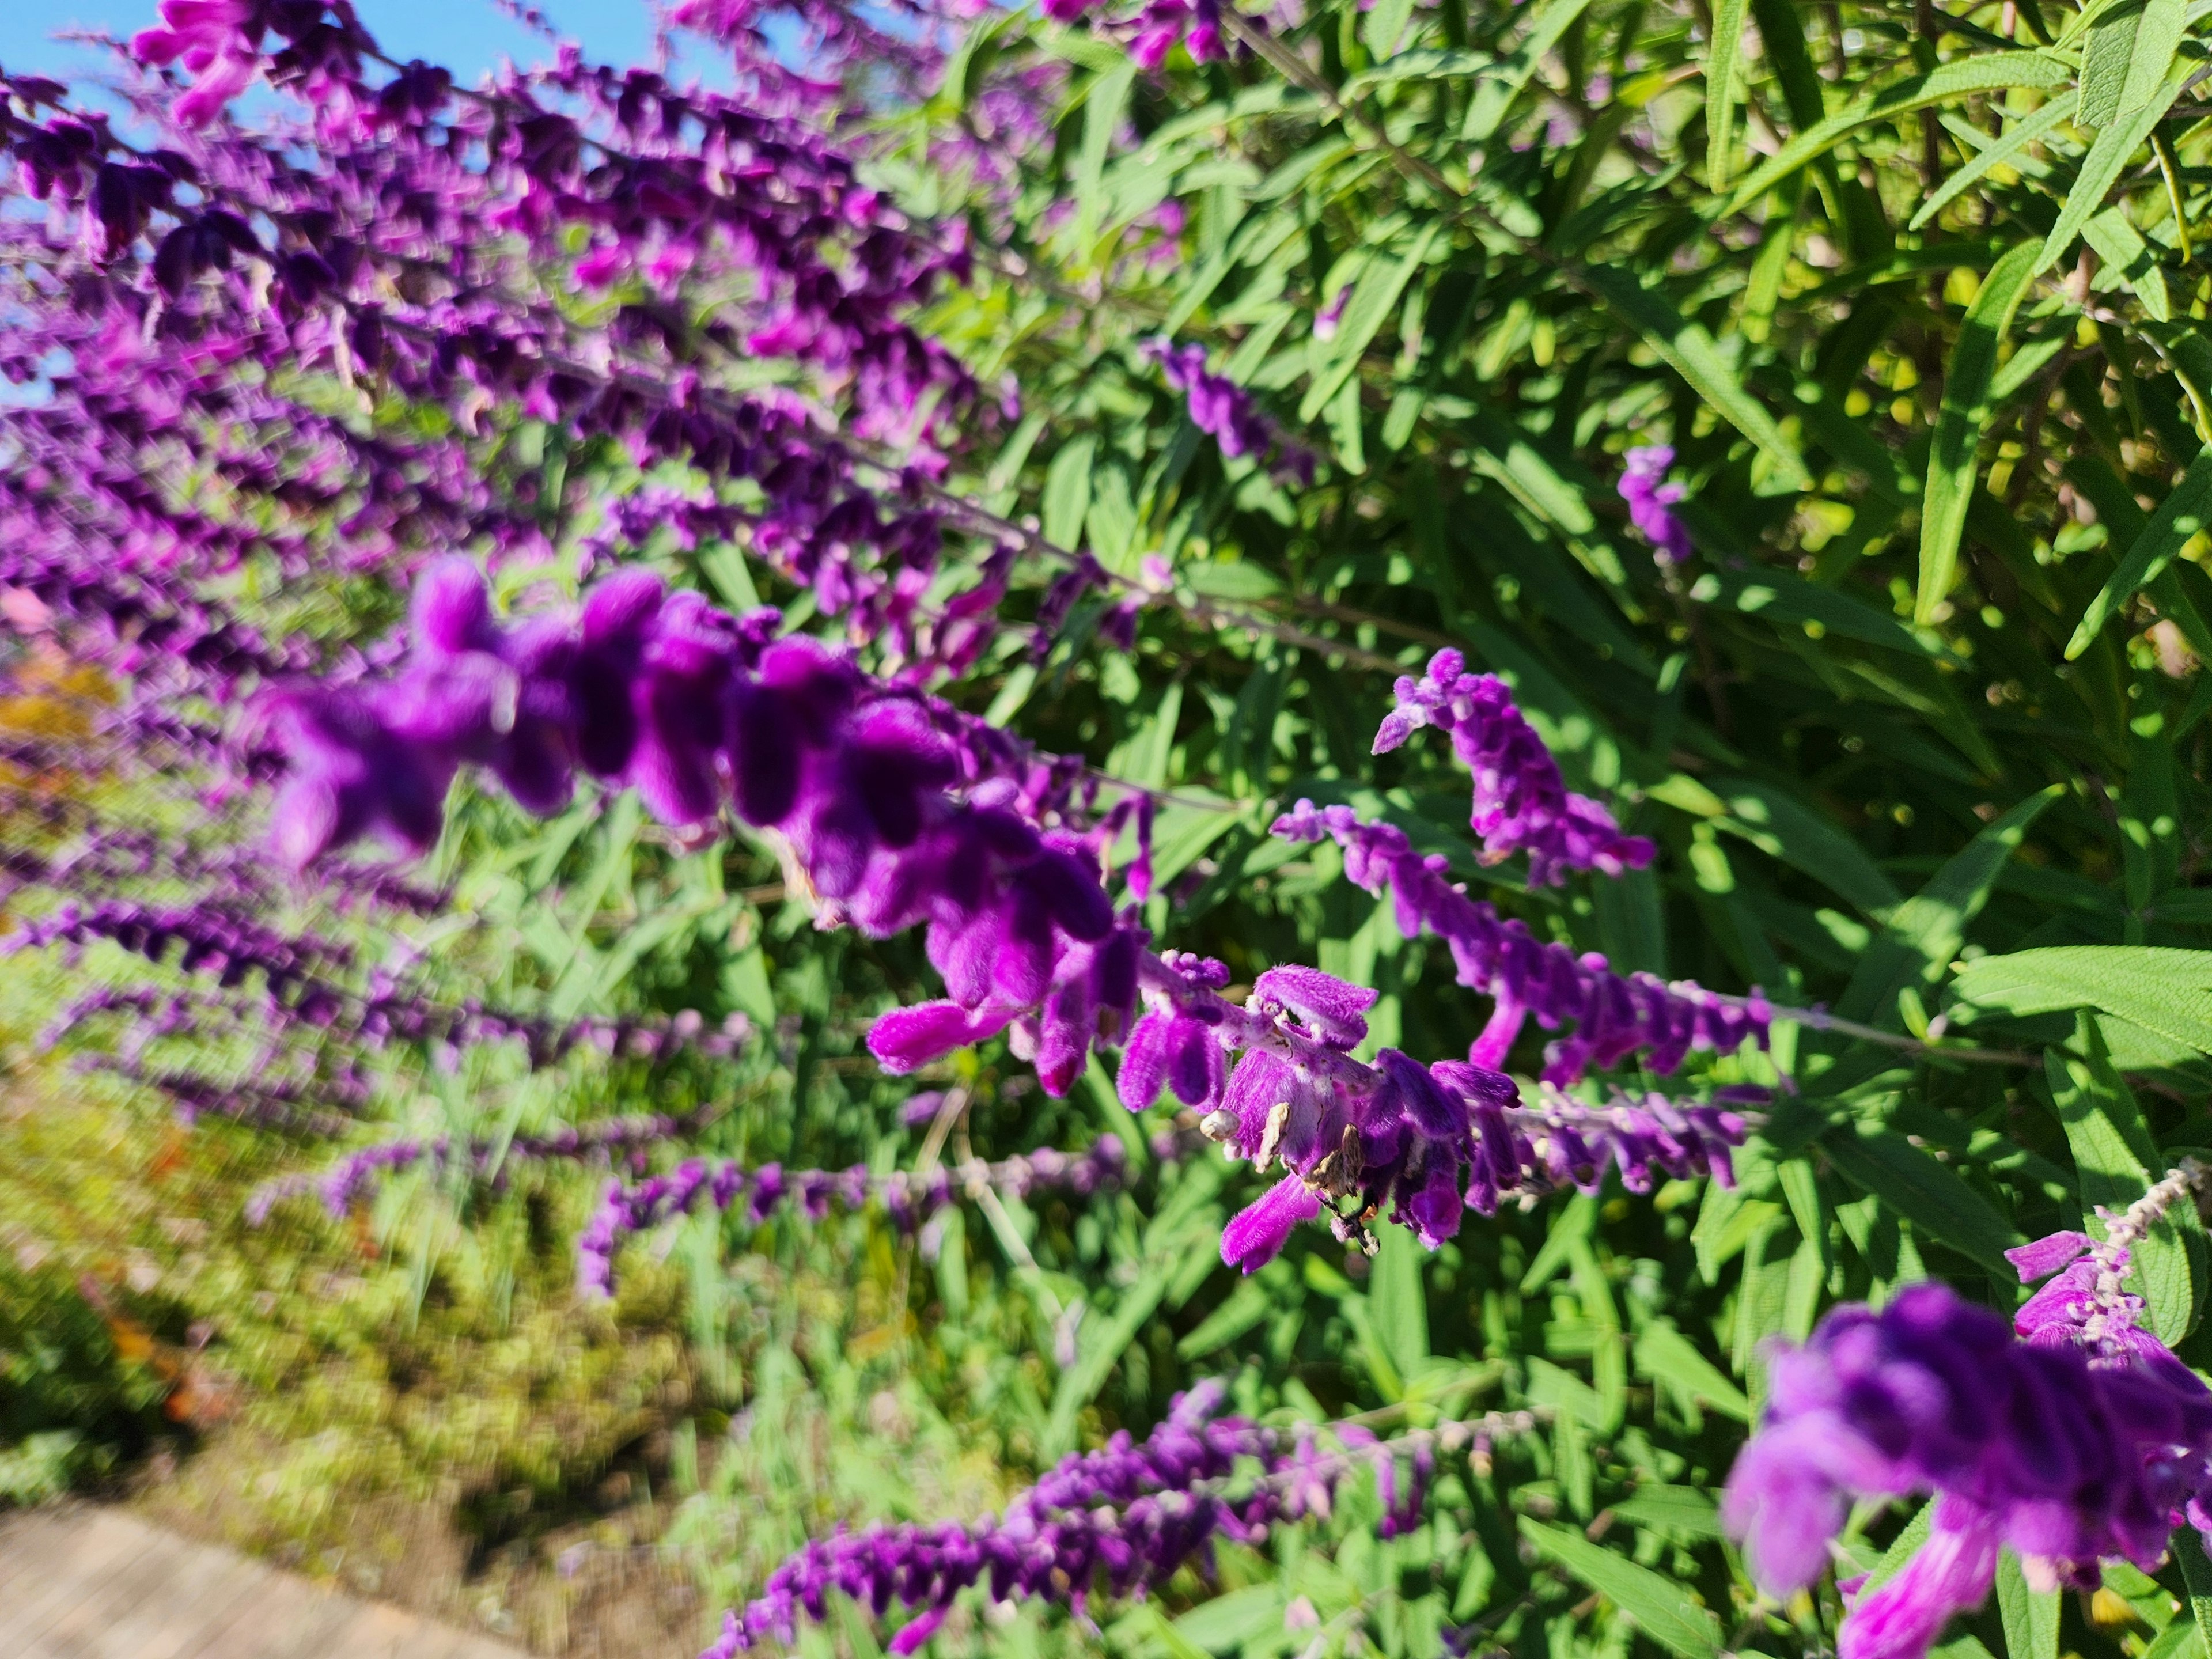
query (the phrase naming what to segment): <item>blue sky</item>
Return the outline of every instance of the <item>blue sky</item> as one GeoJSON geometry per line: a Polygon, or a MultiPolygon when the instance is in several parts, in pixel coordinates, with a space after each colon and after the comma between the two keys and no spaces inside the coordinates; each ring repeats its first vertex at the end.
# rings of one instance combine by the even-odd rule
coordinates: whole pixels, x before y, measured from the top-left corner
{"type": "MultiPolygon", "coordinates": [[[[449,68],[464,82],[471,82],[505,55],[527,64],[547,55],[541,42],[501,13],[489,0],[356,0],[357,13],[389,52],[400,58],[419,57],[449,68]]],[[[52,35],[71,28],[98,28],[125,37],[155,20],[155,0],[0,0],[0,66],[12,72],[32,71],[70,78],[97,63],[95,53],[54,41],[52,35]]],[[[648,0],[544,0],[540,7],[563,32],[580,39],[588,58],[623,65],[645,60],[650,51],[651,18],[648,0]]]]}

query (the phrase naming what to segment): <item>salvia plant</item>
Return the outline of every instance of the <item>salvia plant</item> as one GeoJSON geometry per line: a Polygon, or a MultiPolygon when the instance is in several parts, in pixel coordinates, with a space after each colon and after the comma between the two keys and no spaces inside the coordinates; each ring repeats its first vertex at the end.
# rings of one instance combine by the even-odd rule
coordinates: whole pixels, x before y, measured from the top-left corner
{"type": "Polygon", "coordinates": [[[4,736],[7,933],[46,1050],[287,1150],[247,1213],[437,1206],[483,1224],[518,1197],[565,1194],[580,1304],[619,1296],[635,1253],[681,1248],[736,1470],[769,1458],[798,1398],[859,1437],[854,1397],[914,1401],[990,1459],[995,1497],[930,1510],[878,1483],[764,1518],[707,1476],[678,1532],[718,1596],[710,1654],[835,1641],[842,1650],[1568,1656],[2195,1656],[2212,1620],[2212,1285],[2198,1205],[2212,1179],[2212,903],[2197,810],[2212,799],[2212,273],[2196,263],[2212,173],[2211,42],[2184,0],[1869,7],[1855,0],[1332,0],[1327,3],[682,0],[660,18],[722,64],[707,85],[557,46],[472,85],[384,51],[346,0],[166,0],[96,87],[0,75],[0,599],[16,683],[56,688],[4,736]],[[828,1314],[761,1288],[831,1283],[828,1314]]]}

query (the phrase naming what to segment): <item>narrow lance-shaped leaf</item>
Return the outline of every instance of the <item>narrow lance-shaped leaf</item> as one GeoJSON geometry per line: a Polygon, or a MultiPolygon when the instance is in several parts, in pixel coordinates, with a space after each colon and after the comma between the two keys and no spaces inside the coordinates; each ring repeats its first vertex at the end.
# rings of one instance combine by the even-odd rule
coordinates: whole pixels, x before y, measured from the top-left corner
{"type": "Polygon", "coordinates": [[[2101,128],[2140,109],[2157,92],[2182,35],[2186,10],[2185,0],[2148,0],[2147,3],[2126,3],[2102,13],[2091,22],[2083,53],[2077,120],[2085,126],[2101,128]]]}
{"type": "Polygon", "coordinates": [[[1081,149],[1076,179],[1077,240],[1079,256],[1087,259],[1103,216],[1104,170],[1116,131],[1120,126],[1135,78],[1135,64],[1125,62],[1103,76],[1091,89],[1086,109],[1081,149]]]}
{"type": "Polygon", "coordinates": [[[1714,1659],[1720,1650],[1720,1632],[1714,1615],[1692,1601],[1686,1589],[1677,1581],[1629,1560],[1566,1528],[1548,1525],[1524,1516],[1519,1522],[1522,1534],[1536,1552],[1605,1596],[1656,1643],[1684,1659],[1714,1659]]]}
{"type": "Polygon", "coordinates": [[[1723,206],[1723,216],[1737,213],[1787,177],[1829,150],[1862,126],[1920,107],[1976,93],[2016,88],[2051,88],[2063,84],[2070,76],[2065,66],[2037,52],[2021,52],[1989,54],[1954,61],[1908,78],[1863,100],[1802,133],[1744,180],[1723,206]]]}
{"type": "Polygon", "coordinates": [[[2199,1053],[2212,1054],[2212,952],[2157,947],[2100,946],[2049,946],[1978,958],[1961,967],[1953,984],[1957,997],[1982,1008],[2021,1017],[2087,1006],[2115,1017],[2199,1053]]]}
{"type": "Polygon", "coordinates": [[[2063,100],[2052,100],[2031,114],[2008,121],[2001,137],[1988,144],[1958,170],[1950,174],[1908,222],[1908,229],[1919,230],[1955,198],[1974,185],[1996,166],[2011,161],[2031,143],[2045,136],[2065,118],[2067,112],[2063,100]]]}
{"type": "Polygon", "coordinates": [[[2059,1630],[2059,1594],[2055,1588],[2039,1592],[2030,1588],[2018,1556],[2008,1548],[2001,1554],[1996,1579],[1997,1596],[2008,1659],[2057,1659],[2059,1630]]]}
{"type": "Polygon", "coordinates": [[[2061,259],[2087,222],[2102,206],[2106,197],[2120,175],[2130,158],[2144,144],[2181,89],[2186,76],[2178,74],[2171,76],[2141,108],[2100,131],[2079,172],[2057,221],[2043,246],[2036,268],[2039,272],[2061,259]]]}
{"type": "Polygon", "coordinates": [[[2020,803],[1980,831],[1966,848],[1951,858],[1922,889],[1891,915],[1880,938],[1863,953],[1837,1009],[1845,1018],[1875,1019],[1895,1006],[1898,993],[1917,979],[1933,979],[1947,967],[1963,943],[1964,927],[1984,907],[2003,866],[2038,817],[2064,792],[2056,784],[2020,803]]]}
{"type": "Polygon", "coordinates": [[[1832,1163],[1852,1183],[1881,1200],[1926,1237],[1942,1242],[2002,1277],[2012,1273],[2003,1252],[2024,1242],[2017,1227],[1954,1170],[1899,1133],[1886,1128],[1867,1133],[1846,1124],[1832,1132],[1822,1143],[1832,1163]]]}
{"type": "Polygon", "coordinates": [[[1917,620],[1927,624],[1950,588],[1978,471],[1978,443],[1990,413],[1990,387],[2002,344],[2020,304],[2042,262],[2035,244],[2023,242],[1999,258],[1969,307],[1947,370],[1941,410],[1930,449],[1927,486],[1923,502],[1917,620]]]}
{"type": "Polygon", "coordinates": [[[1627,270],[1589,265],[1580,270],[1582,280],[1625,320],[1720,415],[1765,453],[1787,486],[1808,489],[1812,483],[1801,457],[1770,414],[1743,386],[1717,343],[1702,325],[1685,319],[1662,295],[1645,286],[1627,270]]]}
{"type": "Polygon", "coordinates": [[[1712,27],[1706,63],[1706,107],[1709,139],[1707,175],[1709,189],[1717,191],[1726,187],[1730,173],[1735,137],[1735,118],[1742,31],[1747,0],[1717,0],[1712,9],[1712,27]]]}
{"type": "Polygon", "coordinates": [[[2119,565],[2089,604],[2065,650],[2069,661],[2087,650],[2107,619],[2129,599],[2158,577],[2191,538],[2212,522],[2212,449],[2199,452],[2179,484],[2172,490],[2129,548],[2119,565]]]}

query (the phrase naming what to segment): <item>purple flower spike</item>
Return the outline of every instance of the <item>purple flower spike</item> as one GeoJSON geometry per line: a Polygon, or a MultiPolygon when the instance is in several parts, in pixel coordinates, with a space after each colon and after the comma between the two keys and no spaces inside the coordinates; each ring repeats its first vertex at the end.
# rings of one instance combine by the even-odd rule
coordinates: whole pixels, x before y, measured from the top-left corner
{"type": "Polygon", "coordinates": [[[1630,449],[1625,458],[1625,469],[1618,487],[1620,495],[1628,506],[1632,525],[1650,542],[1662,562],[1679,564],[1687,560],[1695,550],[1686,528],[1670,509],[1687,495],[1685,485],[1663,481],[1676,456],[1668,446],[1652,446],[1630,449]]]}
{"type": "MultiPolygon", "coordinates": [[[[1191,423],[1216,438],[1224,458],[1263,457],[1273,448],[1279,451],[1278,470],[1311,481],[1312,456],[1282,435],[1247,391],[1226,377],[1206,370],[1205,349],[1194,343],[1177,347],[1163,337],[1144,342],[1141,355],[1158,366],[1169,387],[1187,395],[1191,423]]],[[[1133,53],[1146,68],[1153,68],[1182,35],[1191,10],[1188,0],[1152,0],[1133,53]],[[1148,52],[1158,52],[1146,63],[1148,52]]],[[[1192,30],[1193,43],[1200,39],[1200,30],[1192,30]]]]}
{"type": "Polygon", "coordinates": [[[1656,848],[1647,838],[1626,836],[1602,804],[1565,790],[1556,761],[1516,707],[1509,687],[1495,676],[1468,674],[1462,653],[1448,647],[1434,655],[1423,678],[1401,678],[1395,686],[1396,705],[1379,727],[1372,750],[1379,755],[1399,747],[1421,726],[1437,726],[1450,732],[1455,752],[1474,775],[1471,826],[1484,842],[1483,862],[1495,864],[1519,851],[1528,854],[1531,885],[1559,885],[1568,870],[1596,870],[1611,876],[1649,865],[1656,848]]]}
{"type": "Polygon", "coordinates": [[[263,28],[252,0],[161,0],[159,26],[139,32],[130,43],[131,52],[142,63],[160,66],[179,62],[198,79],[173,106],[176,120],[189,129],[205,125],[251,83],[259,70],[258,42],[263,28]]]}
{"type": "Polygon", "coordinates": [[[1771,1013],[1762,996],[1729,1000],[1685,981],[1669,984],[1646,974],[1624,977],[1611,973],[1600,956],[1539,940],[1519,921],[1507,921],[1449,880],[1443,859],[1423,857],[1395,826],[1364,823],[1347,806],[1319,807],[1304,800],[1272,826],[1273,835],[1300,842],[1333,837],[1345,849],[1346,878],[1371,892],[1393,891],[1400,928],[1410,939],[1426,928],[1449,945],[1460,984],[1495,999],[1493,1019],[1469,1058],[1495,1070],[1529,1014],[1547,1028],[1574,1021],[1575,1032],[1555,1046],[1544,1075],[1550,1083],[1570,1084],[1593,1066],[1607,1066],[1641,1051],[1650,1071],[1668,1073],[1695,1047],[1732,1051],[1748,1038],[1764,1046],[1771,1013]]]}
{"type": "Polygon", "coordinates": [[[2100,1358],[2118,1361],[2132,1358],[2155,1364],[2168,1356],[2165,1346],[2140,1323],[2147,1307],[2143,1297],[2125,1289],[2134,1249],[2167,1211],[2207,1177],[2195,1160],[2185,1160],[2120,1216],[2098,1210],[2105,1237],[2099,1242],[2079,1231],[2062,1231],[2005,1253],[2024,1284],[2050,1279],[2014,1316],[2016,1334],[2037,1346],[2081,1346],[2100,1358]]]}
{"type": "MultiPolygon", "coordinates": [[[[1930,1540],[1898,1576],[1855,1601],[1838,1634],[1839,1652],[1854,1659],[1920,1659],[1954,1613],[1978,1605],[1989,1589],[2001,1545],[2019,1553],[2033,1584],[2094,1587],[2101,1559],[2122,1558],[2148,1571],[2164,1557],[2170,1534],[2212,1489],[2212,1392],[2161,1347],[2103,1343],[2091,1332],[2074,1342],[2017,1340],[2002,1318],[1931,1281],[1905,1288],[1880,1312],[1853,1305],[1828,1314],[1804,1346],[1772,1354],[1768,1412],[1730,1475],[1722,1513],[1762,1589],[1785,1595],[1812,1583],[1826,1565],[1827,1547],[1854,1499],[1930,1492],[1936,1504],[1930,1540]]],[[[2060,1252],[2039,1251],[2035,1266],[2060,1252]]]]}
{"type": "MultiPolygon", "coordinates": [[[[834,1204],[850,1212],[877,1204],[896,1230],[909,1236],[927,1231],[940,1211],[962,1196],[993,1191],[1006,1198],[1028,1198],[1048,1188],[1086,1194],[1117,1186],[1127,1176],[1127,1152],[1117,1137],[1105,1135],[1082,1153],[1064,1153],[1050,1148],[994,1163],[975,1159],[919,1174],[896,1170],[878,1176],[861,1165],[838,1170],[787,1170],[774,1163],[751,1170],[731,1160],[687,1159],[667,1175],[647,1177],[629,1187],[610,1182],[596,1211],[579,1237],[578,1286],[592,1295],[612,1294],[615,1256],[626,1239],[705,1203],[715,1211],[739,1212],[748,1225],[757,1226],[788,1206],[811,1222],[825,1218],[834,1204]]],[[[1164,1162],[1180,1160],[1197,1144],[1194,1138],[1170,1135],[1155,1147],[1164,1162]]],[[[379,1150],[384,1163],[405,1162],[420,1154],[414,1143],[398,1143],[408,1158],[379,1150]]]]}
{"type": "Polygon", "coordinates": [[[770,1572],[757,1599],[725,1614],[720,1638],[702,1659],[729,1659],[769,1642],[793,1645],[801,1621],[827,1618],[831,1591],[842,1592],[879,1620],[896,1606],[915,1613],[891,1645],[908,1652],[936,1631],[945,1611],[973,1588],[995,1600],[1045,1598],[1080,1612],[1093,1592],[1141,1598],[1222,1537],[1256,1547],[1279,1522],[1328,1516],[1338,1484],[1358,1472],[1371,1473],[1389,1510],[1389,1528],[1401,1534],[1417,1522],[1439,1453],[1461,1453],[1495,1433],[1528,1434],[1534,1422],[1527,1413],[1443,1423],[1382,1442],[1358,1423],[1333,1425],[1338,1449],[1325,1449],[1311,1427],[1287,1432],[1221,1413],[1227,1390],[1211,1382],[1176,1398],[1160,1425],[1142,1440],[1122,1430],[1099,1449],[1066,1456],[1009,1504],[1003,1518],[988,1515],[973,1522],[892,1523],[815,1540],[770,1572]]]}

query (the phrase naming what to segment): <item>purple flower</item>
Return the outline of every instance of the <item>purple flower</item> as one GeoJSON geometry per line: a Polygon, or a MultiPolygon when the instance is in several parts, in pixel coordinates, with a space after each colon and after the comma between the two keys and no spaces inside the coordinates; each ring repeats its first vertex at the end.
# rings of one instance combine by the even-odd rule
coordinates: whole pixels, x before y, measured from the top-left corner
{"type": "Polygon", "coordinates": [[[1333,340],[1341,323],[1352,292],[1352,284],[1346,283],[1339,288],[1334,298],[1316,313],[1311,332],[1314,338],[1325,343],[1333,340]]]}
{"type": "Polygon", "coordinates": [[[1650,542],[1662,562],[1678,564],[1687,560],[1695,550],[1686,528],[1670,508],[1686,496],[1686,488],[1680,483],[1662,482],[1676,458],[1673,448],[1665,445],[1629,449],[1618,489],[1620,496],[1628,507],[1632,525],[1650,542]]]}
{"type": "Polygon", "coordinates": [[[1748,1037],[1764,1045],[1771,1014],[1763,998],[1727,999],[1686,981],[1668,984],[1646,974],[1624,977],[1609,972],[1601,956],[1537,939],[1518,920],[1508,921],[1449,881],[1443,857],[1423,857],[1395,826],[1364,823],[1346,805],[1322,808],[1304,800],[1273,824],[1273,834],[1297,842],[1333,837],[1345,848],[1346,878],[1372,892],[1393,891],[1400,929],[1410,938],[1426,928],[1447,942],[1462,985],[1494,997],[1492,1017],[1468,1059],[1489,1069],[1501,1065],[1528,1017],[1550,1030],[1571,1019],[1573,1033],[1552,1047],[1544,1074],[1547,1082],[1570,1084],[1595,1065],[1605,1067],[1640,1051],[1653,1072],[1671,1073],[1692,1047],[1732,1051],[1748,1037]]]}
{"type": "Polygon", "coordinates": [[[2170,1534],[2212,1484],[2212,1392],[2169,1354],[2018,1341],[2000,1316],[1962,1302],[1944,1285],[1926,1282],[1903,1289],[1881,1312],[1854,1305],[1832,1311],[1804,1346],[1772,1354],[1768,1412],[1731,1474],[1722,1513],[1763,1589],[1784,1595],[1811,1583],[1826,1565],[1826,1547],[1855,1499],[1929,1492],[1936,1503],[1931,1538],[1903,1572],[1856,1600],[1838,1635],[1845,1659],[1918,1659],[1954,1612],[1978,1604],[1988,1589],[2000,1544],[2017,1551],[2034,1583],[2094,1586],[2100,1559],[2123,1557],[2148,1571],[2163,1557],[2170,1534]]]}
{"type": "Polygon", "coordinates": [[[203,127],[251,83],[259,69],[260,8],[252,0],[161,0],[159,26],[139,32],[130,42],[131,52],[142,62],[160,67],[178,61],[198,78],[173,106],[176,119],[186,127],[203,127]]]}
{"type": "Polygon", "coordinates": [[[1224,1229],[1221,1249],[1223,1261],[1249,1274],[1277,1255],[1297,1225],[1316,1219],[1322,1211],[1318,1195],[1302,1176],[1293,1174],[1280,1179],[1263,1197],[1237,1213],[1224,1229]]]}
{"type": "Polygon", "coordinates": [[[1377,999],[1378,992],[1354,986],[1320,970],[1297,964],[1286,964],[1262,972],[1255,982],[1254,994],[1264,1012],[1285,1012],[1295,1016],[1310,1036],[1333,1048],[1349,1051],[1365,1039],[1368,1029],[1364,1015],[1377,999]]]}
{"type": "Polygon", "coordinates": [[[1290,1433],[1221,1413],[1227,1389],[1211,1381],[1176,1397],[1164,1420],[1142,1440],[1121,1430],[1100,1449],[1065,1457],[997,1516],[970,1522],[896,1523],[836,1533],[811,1543],[771,1571],[755,1601],[726,1613],[720,1638],[702,1659],[730,1659],[769,1640],[794,1644],[801,1621],[827,1618],[830,1592],[842,1592],[882,1619],[896,1605],[917,1614],[892,1643],[919,1627],[925,1640],[959,1596],[974,1587],[994,1601],[1046,1597],[1081,1615],[1093,1593],[1142,1597],[1222,1538],[1256,1547],[1277,1522],[1328,1515],[1338,1483],[1356,1472],[1371,1473],[1386,1510],[1386,1535],[1409,1530],[1422,1510],[1438,1453],[1459,1452],[1492,1432],[1528,1433],[1534,1421],[1527,1413],[1440,1425],[1382,1441],[1357,1422],[1332,1425],[1337,1449],[1326,1449],[1310,1428],[1290,1433]]]}
{"type": "Polygon", "coordinates": [[[1678,1104],[1656,1096],[1594,1108],[1547,1086],[1539,1107],[1521,1107],[1517,1085],[1504,1073],[1476,1062],[1423,1063],[1389,1048],[1370,1067],[1345,1052],[1365,1033],[1358,1014],[1373,998],[1315,969],[1271,969],[1243,1009],[1220,1000],[1215,988],[1227,971],[1217,963],[1152,958],[1144,974],[1149,1011],[1130,1037],[1120,1082],[1124,1103],[1140,1109],[1170,1081],[1186,1103],[1201,1109],[1200,1132],[1263,1173],[1279,1160],[1286,1176],[1235,1218],[1224,1233],[1223,1258],[1249,1272],[1273,1257],[1297,1223],[1328,1212],[1337,1237],[1372,1252],[1366,1219],[1384,1212],[1433,1248],[1456,1232],[1464,1209],[1492,1214],[1504,1194],[1597,1188],[1611,1167],[1631,1190],[1648,1190],[1659,1173],[1732,1179],[1729,1152],[1745,1138],[1746,1120],[1719,1104],[1678,1104]],[[1186,1048],[1206,1059],[1176,1078],[1177,1054],[1186,1048]],[[1243,1056],[1224,1081],[1212,1062],[1238,1050],[1243,1056]]]}
{"type": "MultiPolygon", "coordinates": [[[[1224,455],[1232,459],[1247,456],[1261,457],[1279,443],[1285,466],[1310,475],[1311,459],[1281,436],[1247,391],[1225,377],[1207,371],[1204,348],[1194,343],[1177,347],[1163,337],[1144,342],[1140,354],[1160,367],[1163,378],[1172,390],[1187,393],[1190,419],[1198,428],[1216,437],[1224,455]]],[[[1166,8],[1166,20],[1139,36],[1139,41],[1163,40],[1162,56],[1179,33],[1185,9],[1182,0],[1156,0],[1146,15],[1166,8]]]]}
{"type": "MultiPolygon", "coordinates": [[[[940,1211],[960,1197],[989,1189],[1008,1198],[1025,1198],[1050,1188],[1088,1194],[1118,1184],[1127,1175],[1127,1153],[1117,1137],[1104,1136],[1079,1155],[1047,1148],[992,1164],[978,1159],[918,1175],[897,1170],[878,1176],[866,1169],[786,1170],[774,1163],[751,1170],[732,1160],[687,1159],[674,1170],[627,1187],[611,1181],[579,1238],[578,1286],[593,1295],[612,1294],[615,1256],[626,1239],[705,1203],[716,1212],[730,1212],[742,1196],[746,1224],[758,1226],[788,1204],[811,1222],[826,1218],[834,1202],[850,1212],[875,1202],[900,1232],[921,1233],[940,1211]]],[[[609,1130],[588,1143],[590,1152],[622,1145],[642,1146],[654,1137],[635,1136],[625,1141],[609,1130]]],[[[1171,1161],[1186,1154],[1187,1142],[1171,1139],[1163,1154],[1171,1161]]],[[[389,1161],[400,1156],[395,1149],[374,1149],[389,1161]]],[[[538,1148],[518,1139],[523,1155],[535,1155],[538,1148]]]]}
{"type": "Polygon", "coordinates": [[[1455,753],[1474,775],[1471,826],[1484,842],[1483,862],[1495,864],[1519,851],[1528,854],[1531,885],[1559,885],[1567,869],[1595,870],[1614,876],[1649,864],[1656,849],[1649,839],[1624,835],[1602,804],[1565,790],[1556,761],[1517,708],[1509,687],[1495,676],[1468,674],[1462,653],[1448,647],[1435,653],[1423,678],[1400,678],[1395,688],[1396,704],[1378,729],[1372,752],[1389,752],[1425,725],[1449,731],[1455,753]]]}

